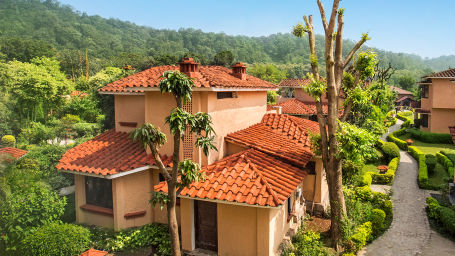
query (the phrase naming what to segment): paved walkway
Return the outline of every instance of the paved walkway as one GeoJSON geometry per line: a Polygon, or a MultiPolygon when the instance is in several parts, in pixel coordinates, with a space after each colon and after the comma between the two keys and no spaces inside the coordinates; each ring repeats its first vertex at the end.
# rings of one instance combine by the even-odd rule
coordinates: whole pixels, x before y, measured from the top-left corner
{"type": "MultiPolygon", "coordinates": [[[[450,255],[455,255],[455,243],[443,237],[431,229],[429,225],[425,210],[425,202],[428,192],[418,188],[417,182],[418,164],[408,153],[401,151],[401,160],[392,186],[393,194],[392,199],[394,203],[393,211],[394,215],[393,221],[390,227],[381,237],[377,239],[363,250],[359,255],[376,256],[389,256],[435,255],[439,256],[450,255]]],[[[397,124],[391,127],[389,131],[392,132],[398,130],[401,125],[402,121],[398,120],[397,124]]]]}

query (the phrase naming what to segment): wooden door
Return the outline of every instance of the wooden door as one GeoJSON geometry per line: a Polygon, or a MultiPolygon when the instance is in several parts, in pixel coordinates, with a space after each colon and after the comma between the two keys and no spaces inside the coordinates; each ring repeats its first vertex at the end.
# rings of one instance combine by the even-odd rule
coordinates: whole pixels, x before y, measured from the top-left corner
{"type": "Polygon", "coordinates": [[[218,247],[217,238],[217,204],[212,202],[194,200],[195,224],[195,230],[196,244],[196,248],[199,248],[217,252],[218,247]]]}

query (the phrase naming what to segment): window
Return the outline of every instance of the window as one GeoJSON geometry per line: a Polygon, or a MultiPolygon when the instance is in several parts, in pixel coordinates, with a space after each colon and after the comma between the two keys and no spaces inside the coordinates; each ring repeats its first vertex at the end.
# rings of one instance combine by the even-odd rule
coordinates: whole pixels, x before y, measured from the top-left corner
{"type": "Polygon", "coordinates": [[[217,92],[217,99],[231,98],[235,98],[236,94],[235,96],[234,92],[217,92]]]}
{"type": "Polygon", "coordinates": [[[293,207],[292,208],[293,204],[293,200],[292,199],[293,195],[291,194],[292,195],[288,198],[287,203],[287,211],[288,221],[290,220],[292,216],[290,215],[292,215],[293,207]]]}
{"type": "Polygon", "coordinates": [[[429,86],[427,85],[422,85],[422,98],[428,98],[429,96],[429,86]]]}
{"type": "Polygon", "coordinates": [[[98,206],[111,209],[113,208],[112,191],[112,180],[105,179],[93,177],[85,177],[85,184],[86,204],[98,206]]]}
{"type": "Polygon", "coordinates": [[[421,116],[420,125],[425,128],[429,127],[428,126],[428,114],[421,114],[421,116]]]}

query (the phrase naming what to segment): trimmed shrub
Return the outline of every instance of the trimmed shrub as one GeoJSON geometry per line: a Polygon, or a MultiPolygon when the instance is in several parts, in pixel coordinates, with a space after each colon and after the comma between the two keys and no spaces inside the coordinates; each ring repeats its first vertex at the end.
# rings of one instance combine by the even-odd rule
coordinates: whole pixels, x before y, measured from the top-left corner
{"type": "Polygon", "coordinates": [[[445,150],[443,150],[439,153],[442,153],[444,155],[455,165],[455,153],[451,151],[445,150]]]}
{"type": "Polygon", "coordinates": [[[384,140],[379,139],[376,144],[377,147],[382,148],[383,146],[386,142],[382,141],[384,140]]]}
{"type": "Polygon", "coordinates": [[[370,222],[365,222],[365,223],[358,227],[354,235],[352,235],[351,239],[354,243],[355,245],[354,252],[357,252],[361,250],[366,244],[366,243],[372,239],[372,223],[370,222]]]}
{"type": "Polygon", "coordinates": [[[389,163],[387,172],[383,174],[373,173],[371,174],[373,182],[377,184],[389,184],[393,181],[396,170],[397,170],[400,158],[399,157],[395,157],[389,163]]]}
{"type": "Polygon", "coordinates": [[[447,171],[447,172],[451,179],[453,179],[454,171],[454,165],[452,161],[445,155],[441,153],[443,151],[436,153],[436,155],[438,162],[444,166],[447,171]]]}
{"type": "Polygon", "coordinates": [[[445,230],[447,230],[450,234],[455,235],[455,212],[453,209],[446,207],[440,206],[438,209],[439,219],[443,226],[445,230]]]}
{"type": "Polygon", "coordinates": [[[418,177],[419,187],[422,188],[427,188],[428,186],[428,172],[426,163],[425,159],[425,155],[421,154],[419,157],[418,164],[419,162],[419,173],[418,177]]]}
{"type": "Polygon", "coordinates": [[[408,148],[408,152],[417,160],[419,159],[419,155],[421,155],[424,153],[416,147],[414,146],[409,146],[408,148]]]}
{"type": "Polygon", "coordinates": [[[391,142],[386,142],[382,148],[382,150],[384,153],[390,159],[391,159],[398,157],[399,159],[400,155],[400,151],[396,144],[395,144],[391,142]]]}
{"type": "Polygon", "coordinates": [[[385,212],[387,216],[392,216],[393,212],[393,202],[390,200],[386,200],[383,202],[383,206],[384,212],[385,212]]]}
{"type": "Polygon", "coordinates": [[[439,219],[439,208],[440,206],[438,202],[435,198],[431,197],[427,197],[426,202],[428,205],[428,213],[429,217],[436,219],[439,219]]]}
{"type": "Polygon", "coordinates": [[[427,154],[426,156],[425,154],[426,161],[425,159],[426,166],[427,164],[427,169],[429,173],[433,173],[437,162],[437,157],[431,154],[427,154]]]}
{"type": "Polygon", "coordinates": [[[16,140],[14,136],[12,135],[4,135],[1,139],[1,145],[4,147],[14,147],[16,143],[16,140]]]}
{"type": "Polygon", "coordinates": [[[384,225],[386,214],[383,210],[379,209],[373,209],[371,219],[373,232],[375,235],[379,234],[384,229],[384,225]]]}
{"type": "Polygon", "coordinates": [[[399,148],[403,150],[407,150],[408,144],[407,146],[407,142],[396,137],[402,135],[406,133],[406,131],[404,128],[402,129],[389,134],[387,137],[387,140],[396,144],[399,148]]]}
{"type": "Polygon", "coordinates": [[[78,255],[87,249],[88,249],[90,242],[90,232],[87,228],[72,224],[66,224],[53,223],[36,228],[30,232],[23,241],[23,247],[24,255],[45,255],[49,256],[72,255],[78,255]]]}
{"type": "Polygon", "coordinates": [[[362,179],[360,183],[361,186],[366,186],[364,185],[370,186],[372,182],[372,175],[376,173],[370,172],[366,172],[362,177],[362,179]]]}
{"type": "Polygon", "coordinates": [[[405,122],[402,125],[402,127],[411,127],[414,122],[412,121],[414,121],[413,117],[413,113],[409,111],[410,112],[407,112],[397,113],[397,118],[405,122]]]}
{"type": "Polygon", "coordinates": [[[409,129],[409,133],[410,133],[412,138],[428,143],[437,143],[448,144],[452,144],[452,138],[450,134],[440,133],[434,133],[422,131],[414,128],[413,129],[409,129]]]}
{"type": "Polygon", "coordinates": [[[293,237],[295,249],[294,253],[288,255],[298,255],[319,256],[332,255],[327,247],[326,248],[321,240],[320,234],[310,230],[308,231],[304,231],[300,228],[297,234],[294,238],[293,237]]]}

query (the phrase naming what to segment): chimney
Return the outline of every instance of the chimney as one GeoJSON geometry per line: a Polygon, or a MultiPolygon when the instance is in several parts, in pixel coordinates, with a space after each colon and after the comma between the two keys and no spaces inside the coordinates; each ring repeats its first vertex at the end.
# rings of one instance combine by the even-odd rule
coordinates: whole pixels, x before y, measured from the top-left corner
{"type": "Polygon", "coordinates": [[[245,80],[246,78],[246,65],[245,65],[241,62],[236,62],[232,67],[233,72],[233,76],[234,76],[242,80],[245,80]]]}
{"type": "Polygon", "coordinates": [[[200,63],[195,62],[193,59],[193,58],[186,57],[182,60],[184,61],[179,62],[180,68],[180,72],[185,73],[188,77],[192,77],[194,78],[199,71],[199,65],[200,63]]]}

